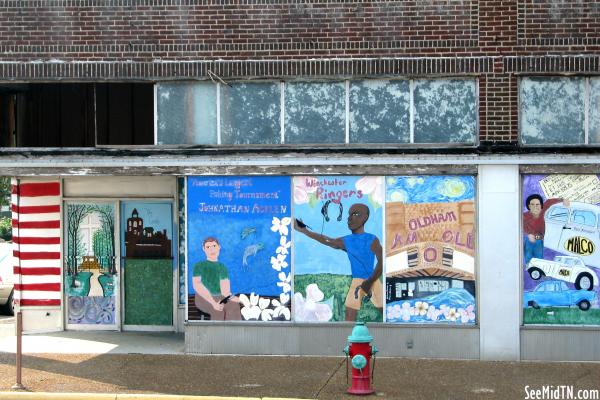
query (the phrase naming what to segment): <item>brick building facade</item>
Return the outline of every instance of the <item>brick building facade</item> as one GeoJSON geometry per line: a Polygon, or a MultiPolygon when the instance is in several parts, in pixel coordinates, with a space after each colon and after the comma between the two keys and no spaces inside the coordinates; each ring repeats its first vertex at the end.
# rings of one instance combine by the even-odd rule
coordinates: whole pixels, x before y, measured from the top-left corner
{"type": "Polygon", "coordinates": [[[207,79],[209,70],[224,79],[243,78],[332,77],[453,75],[472,74],[479,77],[480,103],[480,143],[517,143],[517,77],[521,74],[592,74],[598,71],[599,9],[593,1],[579,3],[518,1],[497,3],[493,1],[441,2],[340,2],[318,1],[311,2],[143,1],[123,1],[106,2],[31,2],[7,1],[2,5],[0,49],[3,53],[0,76],[5,81],[90,80],[130,80],[207,79]]]}
{"type": "MultiPolygon", "coordinates": [[[[567,2],[555,0],[468,1],[188,0],[8,0],[0,2],[0,94],[41,93],[31,103],[41,110],[58,98],[48,94],[59,85],[70,85],[77,94],[61,110],[54,140],[43,139],[51,110],[27,115],[44,115],[44,120],[20,139],[1,139],[6,145],[0,152],[1,175],[19,177],[24,185],[42,179],[61,181],[63,201],[136,198],[139,188],[141,198],[169,200],[178,210],[175,177],[202,175],[474,175],[477,180],[477,295],[478,321],[475,326],[456,328],[439,325],[379,326],[374,330],[393,355],[495,359],[600,359],[598,326],[555,327],[523,326],[521,251],[522,180],[526,175],[600,174],[594,137],[597,78],[600,67],[600,6],[594,1],[567,2]],[[160,146],[160,116],[156,100],[162,84],[198,82],[227,86],[231,82],[281,82],[281,94],[289,81],[346,82],[346,142],[308,143],[283,140],[285,117],[281,117],[282,144],[221,142],[222,106],[218,106],[215,143],[191,142],[160,146]],[[475,82],[476,133],[471,140],[441,143],[436,140],[367,144],[350,140],[349,93],[353,81],[405,79],[410,87],[410,108],[414,108],[413,90],[422,80],[459,79],[475,82]],[[529,100],[524,81],[536,90],[538,80],[581,78],[567,83],[582,88],[582,140],[565,141],[543,136],[544,120],[530,123],[540,129],[523,133],[523,113],[529,100]],[[101,134],[102,122],[94,116],[100,96],[107,96],[107,115],[149,110],[145,116],[126,118],[132,137],[125,140],[118,127],[101,134]],[[420,335],[428,341],[412,350],[404,348],[404,342],[420,335]],[[111,108],[110,102],[126,95],[131,108],[111,108]],[[149,84],[122,92],[110,84],[149,84]],[[153,100],[139,100],[138,90],[154,90],[153,100]],[[152,177],[159,175],[163,189],[152,188],[152,177]],[[69,127],[74,114],[87,115],[69,127]],[[93,104],[75,109],[69,104],[93,104]],[[498,244],[498,234],[508,239],[498,244]],[[499,308],[509,310],[497,317],[499,308]],[[583,345],[572,344],[575,336],[583,345]],[[506,212],[515,216],[505,221],[506,212]],[[549,348],[564,349],[554,353],[549,348]]],[[[284,353],[309,354],[331,351],[330,344],[347,330],[349,325],[287,326],[248,325],[246,338],[266,337],[252,349],[241,333],[231,333],[229,324],[209,324],[209,340],[200,341],[199,324],[187,324],[186,304],[174,296],[172,329],[186,332],[186,347],[190,352],[284,353]],[[325,347],[302,346],[309,328],[325,347]]],[[[50,323],[37,323],[42,314],[32,311],[26,322],[34,330],[70,328],[62,307],[50,323]]],[[[2,115],[5,125],[20,115],[13,108],[2,115]]],[[[174,272],[174,291],[184,280],[185,272],[174,272]]],[[[14,100],[0,97],[2,108],[14,100]]],[[[417,119],[410,114],[411,133],[417,119]]]]}

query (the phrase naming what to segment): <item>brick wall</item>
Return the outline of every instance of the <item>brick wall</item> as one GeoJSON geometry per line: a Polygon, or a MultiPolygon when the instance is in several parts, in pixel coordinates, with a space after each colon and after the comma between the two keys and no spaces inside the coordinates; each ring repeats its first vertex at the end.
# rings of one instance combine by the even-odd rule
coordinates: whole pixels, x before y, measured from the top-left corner
{"type": "Polygon", "coordinates": [[[524,0],[519,2],[518,7],[519,20],[518,25],[519,44],[538,45],[557,45],[561,46],[570,45],[600,45],[600,3],[596,1],[561,1],[557,0],[551,1],[524,0]]]}
{"type": "Polygon", "coordinates": [[[403,49],[407,53],[421,53],[435,49],[447,52],[464,46],[475,47],[477,38],[477,1],[330,1],[265,0],[133,1],[115,0],[111,1],[29,0],[27,1],[7,1],[0,14],[0,48],[11,53],[11,58],[26,59],[32,57],[32,53],[65,59],[118,59],[126,57],[136,60],[152,59],[158,57],[165,59],[192,59],[200,57],[239,58],[266,58],[320,56],[348,56],[383,55],[403,49]]]}
{"type": "Polygon", "coordinates": [[[558,73],[597,73],[600,69],[600,4],[594,0],[565,1],[561,0],[402,0],[396,1],[254,0],[0,0],[0,80],[111,79],[207,79],[209,71],[223,78],[354,77],[377,76],[452,76],[469,74],[480,77],[480,106],[481,140],[487,142],[515,142],[517,138],[517,74],[558,73]]]}

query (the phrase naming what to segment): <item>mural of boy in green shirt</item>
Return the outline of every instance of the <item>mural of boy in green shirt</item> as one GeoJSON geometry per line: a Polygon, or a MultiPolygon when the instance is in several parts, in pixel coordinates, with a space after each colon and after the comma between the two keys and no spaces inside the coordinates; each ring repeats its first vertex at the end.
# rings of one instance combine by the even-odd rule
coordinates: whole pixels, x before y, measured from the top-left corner
{"type": "Polygon", "coordinates": [[[199,262],[194,265],[192,282],[195,292],[195,305],[201,311],[210,315],[211,320],[241,320],[241,315],[239,302],[239,298],[231,293],[229,275],[226,266],[218,261],[221,247],[217,239],[213,237],[208,237],[203,242],[203,250],[206,255],[207,260],[199,262]]]}

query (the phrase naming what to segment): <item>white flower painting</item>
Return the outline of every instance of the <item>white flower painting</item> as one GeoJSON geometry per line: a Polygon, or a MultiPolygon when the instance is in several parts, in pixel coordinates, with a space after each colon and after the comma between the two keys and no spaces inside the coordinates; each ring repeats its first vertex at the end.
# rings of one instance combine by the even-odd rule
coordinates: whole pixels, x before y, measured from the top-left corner
{"type": "Polygon", "coordinates": [[[301,293],[294,293],[295,309],[295,321],[312,322],[323,322],[330,321],[333,315],[332,309],[329,304],[322,303],[324,296],[323,292],[319,289],[318,285],[313,283],[308,285],[306,289],[306,298],[303,297],[301,293]]]}

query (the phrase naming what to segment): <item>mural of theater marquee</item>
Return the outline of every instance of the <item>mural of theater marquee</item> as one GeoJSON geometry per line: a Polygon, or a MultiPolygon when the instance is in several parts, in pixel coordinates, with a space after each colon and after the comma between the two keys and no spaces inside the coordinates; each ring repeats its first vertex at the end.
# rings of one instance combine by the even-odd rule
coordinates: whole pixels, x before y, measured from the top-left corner
{"type": "Polygon", "coordinates": [[[600,325],[600,310],[598,306],[600,266],[599,232],[600,226],[600,178],[596,175],[566,175],[555,174],[551,175],[523,175],[522,235],[523,257],[522,263],[523,273],[523,301],[524,313],[523,320],[525,324],[549,324],[600,325]]]}
{"type": "Polygon", "coordinates": [[[475,178],[471,176],[400,176],[386,177],[386,321],[397,323],[430,323],[475,324],[474,228],[475,218],[474,198],[475,194],[475,178]]]}

